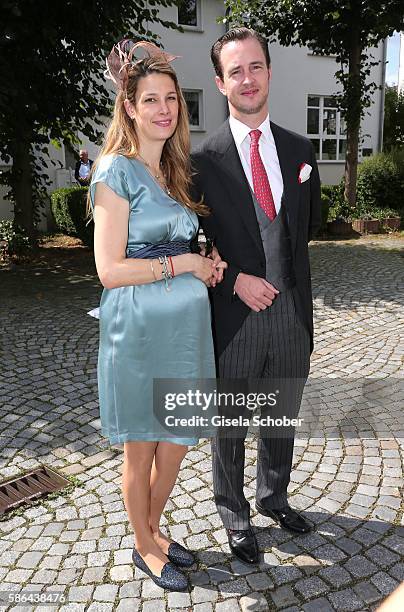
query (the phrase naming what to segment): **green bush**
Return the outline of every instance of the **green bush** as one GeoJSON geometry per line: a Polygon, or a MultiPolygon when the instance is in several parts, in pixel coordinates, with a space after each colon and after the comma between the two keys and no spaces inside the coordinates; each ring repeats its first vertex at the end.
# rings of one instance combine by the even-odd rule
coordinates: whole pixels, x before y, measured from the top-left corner
{"type": "Polygon", "coordinates": [[[365,209],[354,209],[352,215],[352,219],[357,219],[370,220],[375,219],[382,220],[391,217],[396,217],[400,216],[399,211],[388,207],[384,208],[376,207],[368,207],[365,209]]]}
{"type": "Polygon", "coordinates": [[[331,185],[322,185],[321,188],[322,194],[330,198],[330,203],[331,207],[337,207],[344,203],[344,185],[343,180],[339,184],[331,185]]]}
{"type": "Polygon", "coordinates": [[[14,255],[18,256],[23,255],[30,250],[30,242],[28,237],[21,228],[17,227],[12,221],[6,220],[2,220],[0,223],[0,259],[5,260],[14,255]]]}
{"type": "Polygon", "coordinates": [[[322,196],[326,197],[329,199],[331,207],[332,206],[334,206],[337,198],[337,193],[338,185],[331,185],[323,184],[325,185],[321,185],[321,192],[322,196]]]}
{"type": "Polygon", "coordinates": [[[344,184],[342,180],[339,184],[333,185],[322,185],[321,189],[322,193],[322,197],[327,197],[330,203],[329,205],[327,221],[330,222],[336,220],[350,220],[352,216],[350,208],[344,198],[344,184]]]}
{"type": "Polygon", "coordinates": [[[61,188],[54,191],[51,195],[51,210],[58,230],[66,234],[80,238],[85,245],[93,247],[93,221],[88,219],[87,214],[86,200],[88,188],[80,186],[68,188],[61,188]]]}
{"type": "Polygon", "coordinates": [[[398,210],[403,207],[404,201],[404,151],[396,151],[388,153],[380,153],[366,159],[358,166],[357,193],[357,208],[360,213],[366,214],[374,209],[387,208],[398,210]]]}
{"type": "Polygon", "coordinates": [[[331,205],[331,201],[329,197],[322,191],[321,194],[321,219],[320,234],[322,234],[326,232],[327,228],[327,224],[330,206],[331,205]]]}

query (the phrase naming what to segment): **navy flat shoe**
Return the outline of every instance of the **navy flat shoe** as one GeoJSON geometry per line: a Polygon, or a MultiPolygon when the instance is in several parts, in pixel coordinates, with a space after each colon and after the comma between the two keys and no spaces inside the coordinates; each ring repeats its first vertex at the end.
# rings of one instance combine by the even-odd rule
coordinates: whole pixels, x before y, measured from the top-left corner
{"type": "Polygon", "coordinates": [[[172,591],[184,591],[188,589],[188,581],[185,575],[171,562],[167,562],[162,569],[161,576],[154,575],[141,556],[135,548],[134,548],[132,556],[134,564],[151,578],[158,587],[172,591]]]}
{"type": "Polygon", "coordinates": [[[194,564],[196,560],[193,554],[183,546],[176,542],[172,542],[169,546],[167,556],[171,562],[175,563],[178,567],[190,567],[194,564]]]}

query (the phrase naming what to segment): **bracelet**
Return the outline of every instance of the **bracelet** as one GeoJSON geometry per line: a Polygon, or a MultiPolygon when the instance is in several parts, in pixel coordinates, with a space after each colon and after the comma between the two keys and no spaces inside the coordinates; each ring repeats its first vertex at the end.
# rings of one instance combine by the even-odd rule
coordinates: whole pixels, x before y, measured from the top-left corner
{"type": "Polygon", "coordinates": [[[153,260],[150,260],[150,265],[155,282],[156,280],[157,282],[157,277],[156,277],[154,268],[153,264],[153,260]]]}
{"type": "Polygon", "coordinates": [[[173,278],[175,276],[173,262],[171,255],[170,257],[169,255],[168,259],[169,259],[172,275],[173,278]]]}
{"type": "Polygon", "coordinates": [[[168,281],[173,278],[173,276],[170,269],[169,268],[169,264],[167,256],[162,256],[158,258],[159,262],[162,266],[162,275],[165,281],[166,290],[170,292],[170,286],[168,281]]]}

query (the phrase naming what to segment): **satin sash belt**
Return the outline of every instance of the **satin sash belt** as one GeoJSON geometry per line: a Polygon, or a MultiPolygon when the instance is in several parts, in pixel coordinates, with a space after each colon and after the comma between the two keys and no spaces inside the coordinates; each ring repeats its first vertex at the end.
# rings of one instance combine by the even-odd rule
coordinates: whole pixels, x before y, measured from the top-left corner
{"type": "Polygon", "coordinates": [[[137,250],[129,250],[127,254],[127,258],[154,258],[167,256],[175,256],[191,252],[189,241],[173,241],[168,243],[151,244],[137,250]]]}

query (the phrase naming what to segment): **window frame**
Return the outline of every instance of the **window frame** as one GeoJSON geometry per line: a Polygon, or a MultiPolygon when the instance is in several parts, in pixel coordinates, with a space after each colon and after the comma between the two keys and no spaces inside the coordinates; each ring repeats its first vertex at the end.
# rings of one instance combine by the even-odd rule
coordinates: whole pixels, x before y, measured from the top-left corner
{"type": "Polygon", "coordinates": [[[205,119],[204,96],[204,88],[181,87],[183,94],[188,93],[198,93],[198,99],[199,123],[198,125],[194,125],[190,123],[190,131],[195,132],[205,132],[205,119]]]}
{"type": "Polygon", "coordinates": [[[315,140],[319,142],[319,156],[316,161],[323,163],[345,163],[345,155],[340,156],[340,142],[343,141],[346,143],[346,134],[341,134],[340,130],[342,121],[341,112],[337,106],[325,106],[323,101],[327,98],[335,98],[335,94],[320,94],[308,93],[306,100],[306,135],[311,141],[315,140]],[[336,127],[335,134],[328,134],[323,132],[324,118],[324,110],[333,110],[336,109],[336,127]],[[318,109],[319,115],[319,119],[318,124],[320,132],[312,134],[308,132],[308,113],[309,109],[318,109]],[[327,140],[332,140],[336,142],[336,159],[323,159],[323,143],[327,140]],[[309,98],[315,98],[319,98],[319,106],[309,105],[309,98]]]}
{"type": "Polygon", "coordinates": [[[199,32],[203,32],[202,15],[202,0],[195,0],[196,4],[196,18],[197,24],[195,25],[181,24],[179,21],[179,10],[178,12],[179,7],[177,5],[177,24],[186,31],[199,32]]]}

